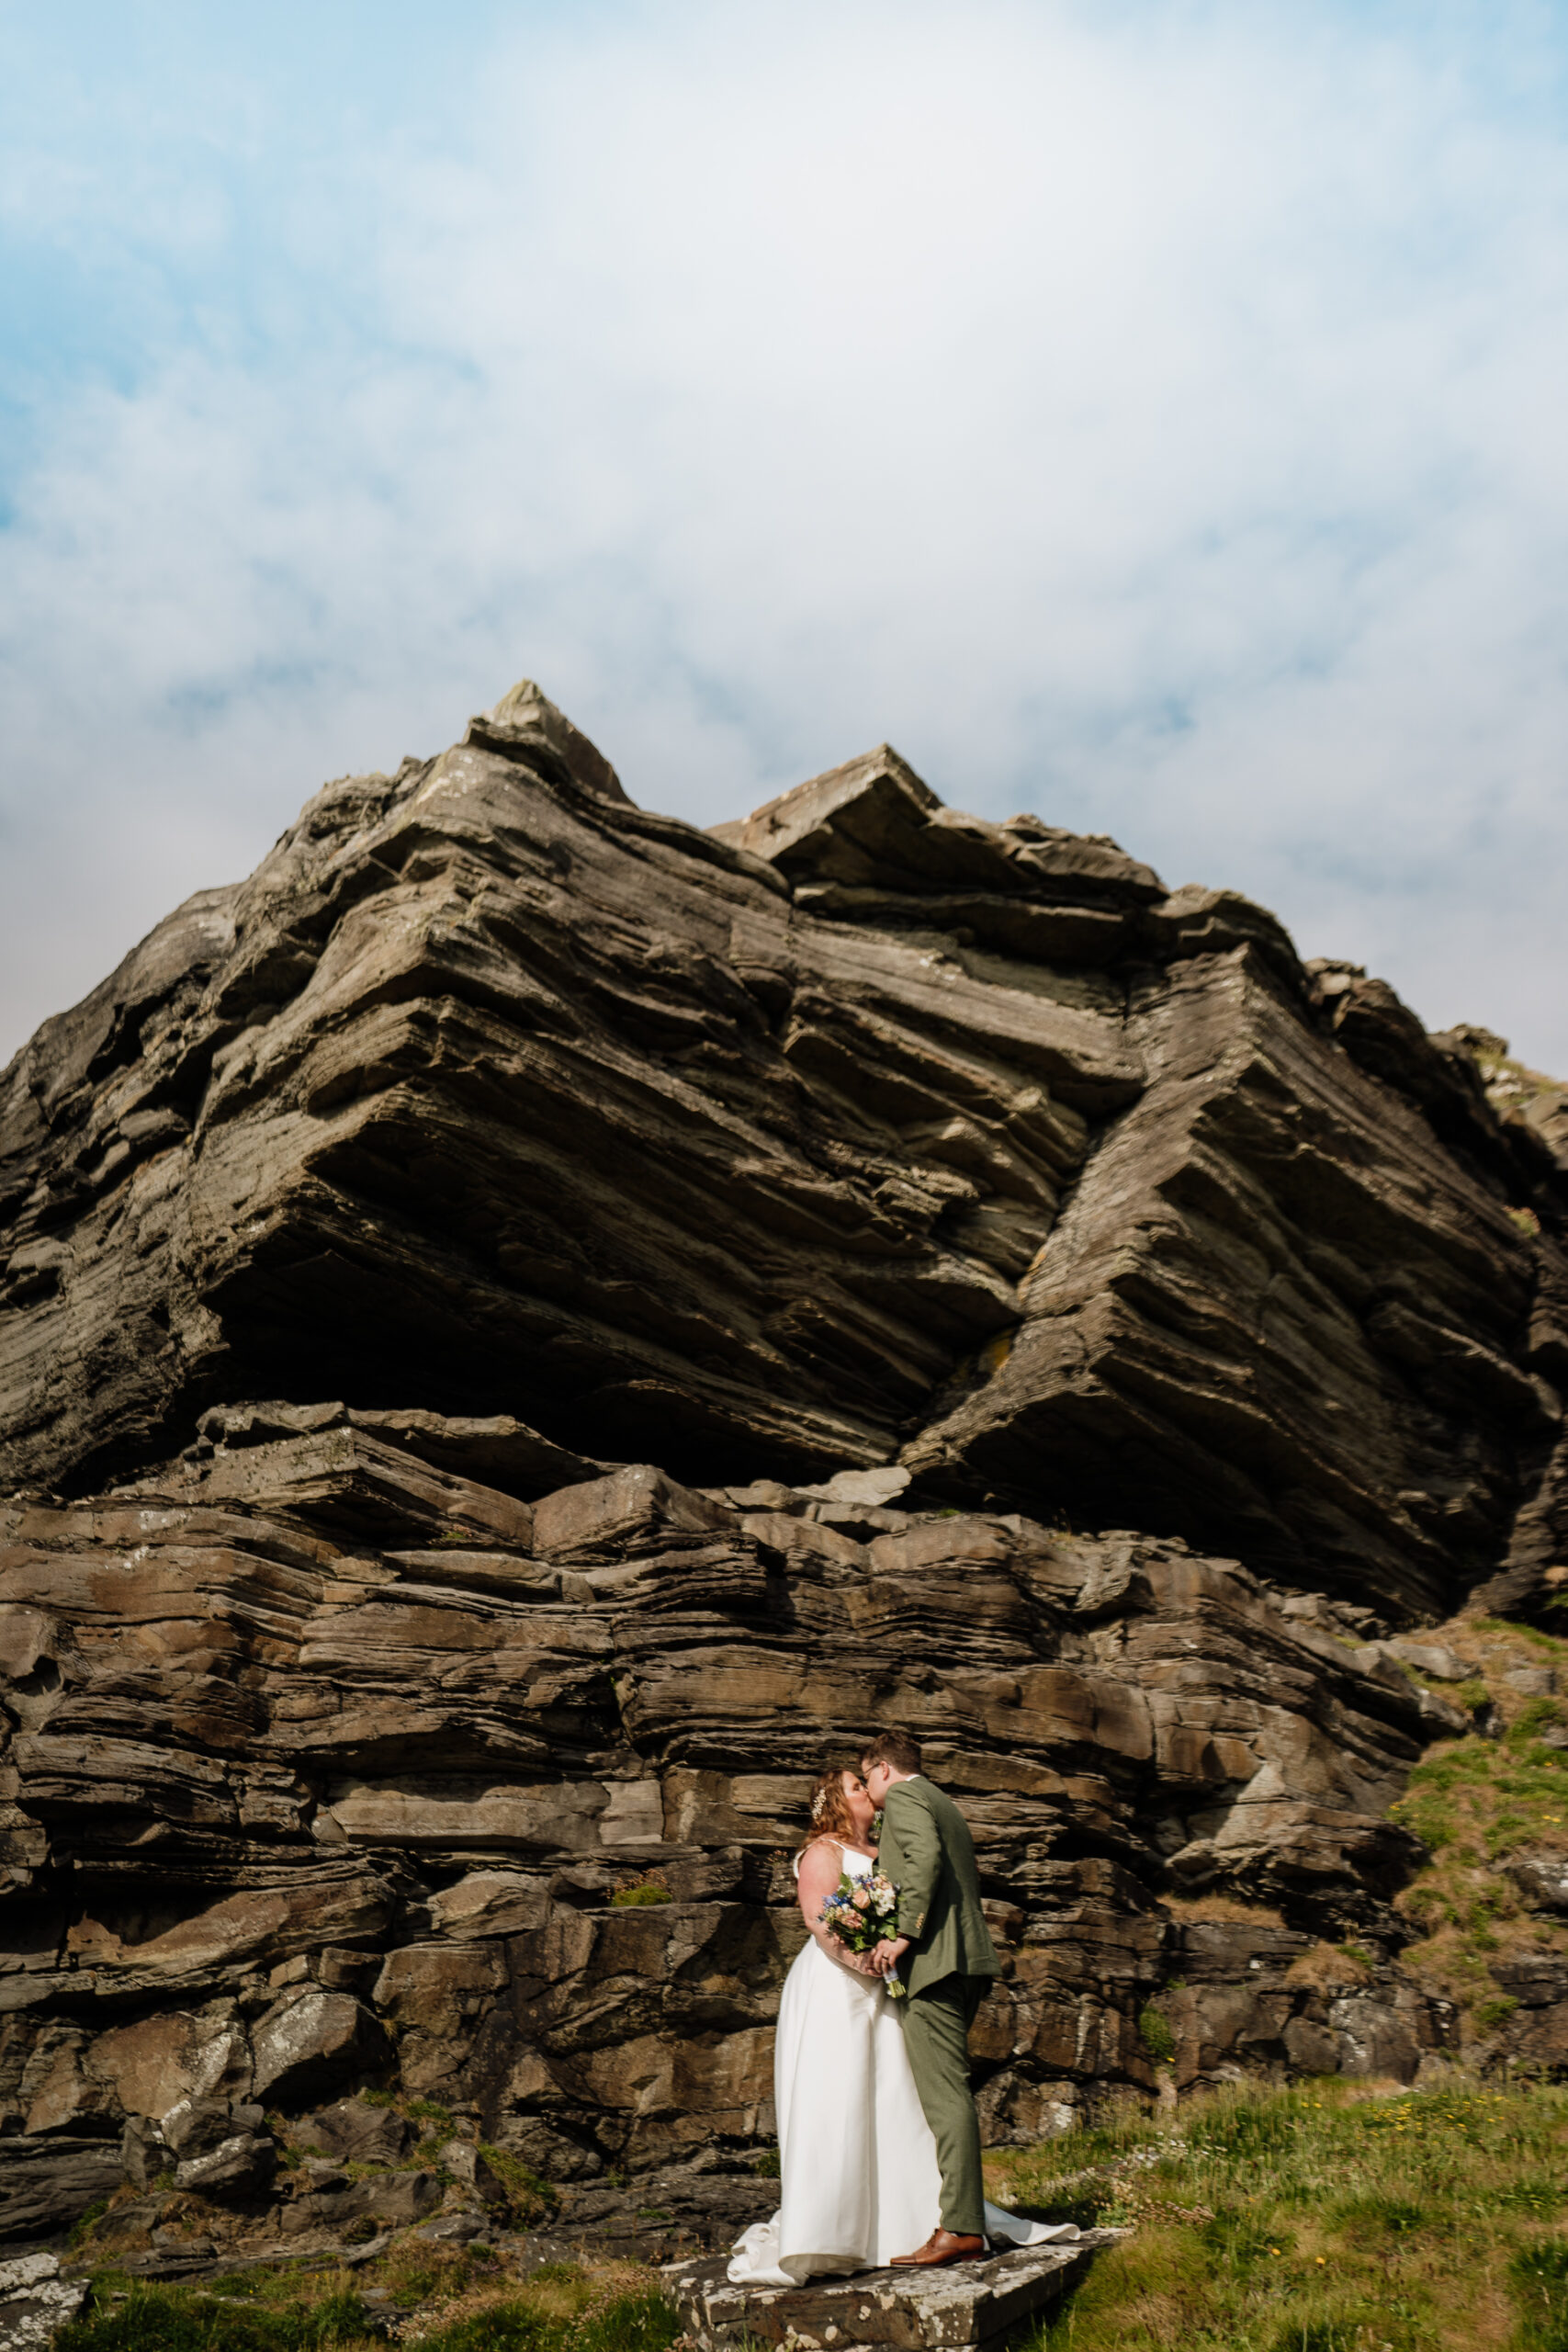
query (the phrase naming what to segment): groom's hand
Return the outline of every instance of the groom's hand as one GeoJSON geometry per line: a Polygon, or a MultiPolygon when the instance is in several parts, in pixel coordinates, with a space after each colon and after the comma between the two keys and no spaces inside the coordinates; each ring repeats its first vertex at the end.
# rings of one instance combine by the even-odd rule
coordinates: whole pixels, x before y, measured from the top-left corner
{"type": "Polygon", "coordinates": [[[895,1939],[883,1940],[874,1947],[869,1956],[873,1971],[879,1975],[886,1977],[894,1972],[899,1960],[909,1948],[910,1939],[901,1937],[895,1939]]]}

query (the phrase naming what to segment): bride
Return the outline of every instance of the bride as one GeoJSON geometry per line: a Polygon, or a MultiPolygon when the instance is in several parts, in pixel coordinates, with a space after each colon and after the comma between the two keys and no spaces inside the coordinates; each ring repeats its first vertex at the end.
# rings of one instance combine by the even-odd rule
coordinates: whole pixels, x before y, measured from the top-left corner
{"type": "MultiPolygon", "coordinates": [[[[863,1959],[852,1954],[822,1926],[818,1914],[843,1872],[868,1878],[874,1867],[874,1806],[857,1772],[833,1770],[820,1776],[812,1793],[810,1832],[795,1861],[800,1907],[810,1936],[785,1977],[775,2048],[775,2095],[781,2160],[781,2205],[770,2222],[750,2227],[737,2243],[728,2271],[731,2283],[789,2286],[817,2276],[882,2267],[926,2240],[937,2222],[942,2189],[935,2144],[919,2102],[904,2043],[899,2005],[863,1959]]],[[[989,2238],[1025,2245],[1077,2232],[1031,2224],[987,2202],[984,2220],[989,2238]]]]}

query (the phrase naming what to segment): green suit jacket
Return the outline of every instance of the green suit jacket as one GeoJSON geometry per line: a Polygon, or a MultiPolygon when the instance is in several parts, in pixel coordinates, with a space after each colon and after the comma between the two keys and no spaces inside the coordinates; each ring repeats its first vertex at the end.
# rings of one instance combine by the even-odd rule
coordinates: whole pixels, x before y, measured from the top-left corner
{"type": "Polygon", "coordinates": [[[950,1975],[986,1979],[998,1974],[998,1962],[983,1915],[973,1841],[965,1819],[952,1800],[921,1775],[892,1783],[886,1796],[877,1868],[897,1886],[897,1932],[912,1945],[898,1970],[912,1995],[950,1975]]]}

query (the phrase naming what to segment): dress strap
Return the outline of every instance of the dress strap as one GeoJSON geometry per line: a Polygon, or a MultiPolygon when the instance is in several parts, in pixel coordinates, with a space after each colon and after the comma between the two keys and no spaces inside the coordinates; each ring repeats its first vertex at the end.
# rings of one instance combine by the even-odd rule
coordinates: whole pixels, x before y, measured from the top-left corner
{"type": "Polygon", "coordinates": [[[841,1861],[845,1850],[842,1841],[825,1834],[813,1839],[792,1858],[792,1872],[797,1883],[802,1861],[814,1846],[826,1843],[838,1846],[841,1861]]]}

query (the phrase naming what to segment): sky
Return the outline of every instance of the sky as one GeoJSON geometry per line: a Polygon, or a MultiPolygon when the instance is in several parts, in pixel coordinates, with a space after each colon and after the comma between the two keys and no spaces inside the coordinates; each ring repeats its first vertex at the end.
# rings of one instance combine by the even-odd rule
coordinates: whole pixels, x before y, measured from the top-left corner
{"type": "Polygon", "coordinates": [[[442,749],[519,676],[533,675],[600,745],[637,802],[711,824],[886,739],[953,806],[1111,833],[1165,876],[1243,889],[1281,915],[1304,955],[1345,956],[1388,978],[1431,1027],[1485,1023],[1538,1067],[1568,1075],[1568,5],[1179,0],[271,0],[262,11],[168,0],[0,0],[0,1058],[92,986],[181,898],[247,873],[322,780],[442,749]]]}

